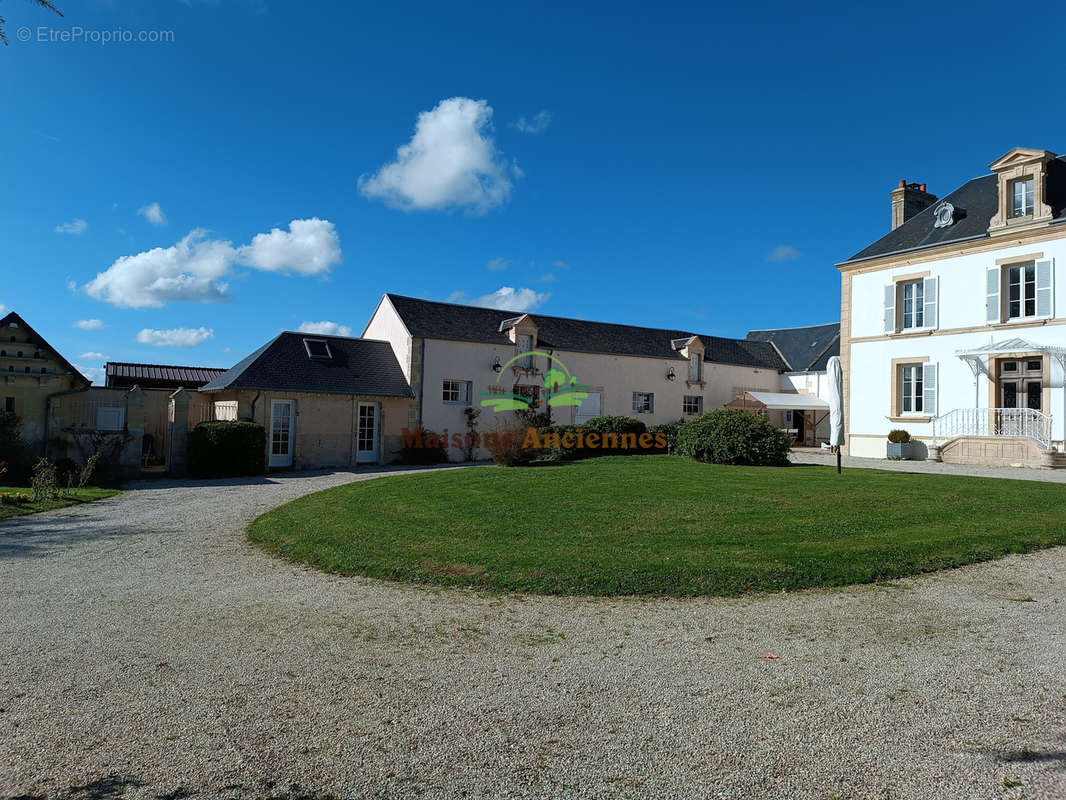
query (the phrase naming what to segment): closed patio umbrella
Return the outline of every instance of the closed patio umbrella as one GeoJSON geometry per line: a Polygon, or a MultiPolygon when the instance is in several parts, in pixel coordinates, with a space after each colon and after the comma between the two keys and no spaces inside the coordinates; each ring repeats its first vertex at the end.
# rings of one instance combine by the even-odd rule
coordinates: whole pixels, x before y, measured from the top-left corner
{"type": "Polygon", "coordinates": [[[841,472],[841,447],[844,441],[842,367],[839,357],[834,356],[829,359],[827,364],[828,394],[828,401],[830,409],[830,430],[829,443],[836,449],[838,474],[841,472]]]}

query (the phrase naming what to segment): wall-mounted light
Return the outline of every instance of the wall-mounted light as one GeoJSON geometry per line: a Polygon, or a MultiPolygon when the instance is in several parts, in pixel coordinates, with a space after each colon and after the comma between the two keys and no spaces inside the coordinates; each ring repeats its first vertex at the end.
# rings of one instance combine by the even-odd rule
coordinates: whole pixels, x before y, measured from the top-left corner
{"type": "Polygon", "coordinates": [[[675,369],[671,366],[668,370],[666,374],[666,379],[669,381],[674,381],[677,377],[675,369]]]}
{"type": "Polygon", "coordinates": [[[502,369],[502,365],[498,356],[496,356],[492,365],[492,370],[496,373],[500,373],[502,369]]]}

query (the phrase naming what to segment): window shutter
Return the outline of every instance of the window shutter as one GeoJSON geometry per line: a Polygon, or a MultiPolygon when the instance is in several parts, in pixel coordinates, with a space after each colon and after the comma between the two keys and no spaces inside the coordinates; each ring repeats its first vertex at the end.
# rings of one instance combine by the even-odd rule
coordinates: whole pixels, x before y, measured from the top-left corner
{"type": "Polygon", "coordinates": [[[1054,312],[1054,273],[1052,260],[1036,261],[1036,308],[1037,316],[1044,317],[1052,317],[1054,312]]]}
{"type": "Polygon", "coordinates": [[[999,267],[987,269],[986,298],[986,324],[995,324],[1001,322],[1001,305],[1000,298],[1001,276],[1001,271],[999,267]]]}
{"type": "Polygon", "coordinates": [[[938,328],[938,278],[926,278],[924,281],[924,327],[932,329],[938,328]]]}
{"type": "Polygon", "coordinates": [[[937,385],[938,367],[937,362],[923,364],[923,413],[932,416],[937,416],[937,401],[938,389],[937,385]]]}
{"type": "Polygon", "coordinates": [[[896,332],[896,318],[895,307],[896,293],[897,289],[895,284],[885,285],[884,304],[884,332],[887,334],[896,332]]]}

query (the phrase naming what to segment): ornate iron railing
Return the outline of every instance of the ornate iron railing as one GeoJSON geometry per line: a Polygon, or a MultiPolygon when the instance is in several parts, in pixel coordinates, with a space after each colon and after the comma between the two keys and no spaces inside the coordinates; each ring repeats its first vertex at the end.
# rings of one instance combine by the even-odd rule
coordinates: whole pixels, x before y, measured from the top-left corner
{"type": "Polygon", "coordinates": [[[1036,410],[1025,408],[964,408],[954,410],[933,419],[933,431],[934,445],[938,445],[941,441],[960,436],[980,436],[991,437],[998,436],[1028,438],[1040,445],[1044,449],[1051,449],[1051,416],[1036,410]]]}

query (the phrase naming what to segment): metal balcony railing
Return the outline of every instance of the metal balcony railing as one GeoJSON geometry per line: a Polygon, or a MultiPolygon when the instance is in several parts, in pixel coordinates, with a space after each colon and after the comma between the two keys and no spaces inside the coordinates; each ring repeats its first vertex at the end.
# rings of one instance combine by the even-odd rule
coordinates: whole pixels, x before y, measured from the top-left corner
{"type": "Polygon", "coordinates": [[[1044,449],[1051,449],[1051,416],[1036,410],[1025,408],[964,408],[953,410],[932,420],[934,445],[938,445],[944,440],[960,436],[994,437],[998,436],[1027,438],[1037,443],[1044,449]]]}

